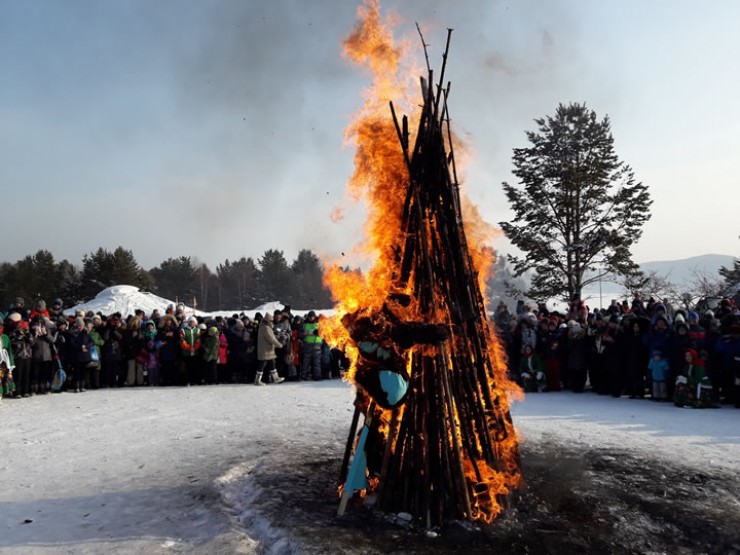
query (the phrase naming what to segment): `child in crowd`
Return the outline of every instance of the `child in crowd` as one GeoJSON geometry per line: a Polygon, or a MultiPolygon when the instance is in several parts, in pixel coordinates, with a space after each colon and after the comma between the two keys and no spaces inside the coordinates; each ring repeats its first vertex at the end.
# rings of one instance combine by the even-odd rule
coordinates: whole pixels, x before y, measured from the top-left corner
{"type": "Polygon", "coordinates": [[[696,408],[703,408],[715,406],[712,400],[712,385],[705,373],[704,368],[704,361],[701,360],[694,349],[686,349],[684,356],[684,365],[676,379],[676,383],[674,397],[674,404],[679,407],[690,406],[696,408]]]}
{"type": "Polygon", "coordinates": [[[520,360],[520,378],[521,384],[525,392],[541,392],[546,390],[547,382],[544,365],[540,357],[534,351],[531,345],[525,345],[523,351],[522,357],[520,360]]]}
{"type": "Polygon", "coordinates": [[[668,399],[667,381],[670,370],[668,362],[664,359],[661,351],[654,350],[648,366],[652,379],[652,399],[658,401],[663,401],[668,399]]]}

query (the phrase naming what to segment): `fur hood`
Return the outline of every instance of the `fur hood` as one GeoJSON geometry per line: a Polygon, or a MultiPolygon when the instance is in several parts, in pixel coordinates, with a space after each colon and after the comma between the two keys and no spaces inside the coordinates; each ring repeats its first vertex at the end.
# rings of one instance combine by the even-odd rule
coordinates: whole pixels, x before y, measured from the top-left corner
{"type": "Polygon", "coordinates": [[[163,315],[159,320],[158,324],[158,328],[160,329],[164,328],[166,322],[170,321],[176,329],[179,325],[177,319],[171,314],[167,314],[163,315]]]}

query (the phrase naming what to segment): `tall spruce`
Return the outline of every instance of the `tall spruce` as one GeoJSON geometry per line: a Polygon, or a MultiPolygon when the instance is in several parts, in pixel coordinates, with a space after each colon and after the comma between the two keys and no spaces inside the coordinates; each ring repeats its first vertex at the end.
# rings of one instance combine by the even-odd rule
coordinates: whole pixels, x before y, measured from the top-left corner
{"type": "Polygon", "coordinates": [[[298,298],[295,302],[298,308],[331,308],[333,305],[331,299],[331,292],[323,285],[323,270],[319,258],[310,249],[302,249],[298,254],[291,267],[296,276],[299,290],[298,298]]]}
{"type": "Polygon", "coordinates": [[[581,289],[606,274],[628,275],[638,268],[631,258],[630,248],[641,236],[643,224],[649,220],[652,201],[646,186],[636,181],[632,169],[616,156],[608,116],[599,121],[595,112],[582,104],[558,105],[555,115],[535,120],[539,131],[525,133],[532,146],[514,149],[514,175],[520,180],[516,187],[504,182],[503,187],[514,214],[511,220],[500,224],[513,245],[523,252],[523,256],[509,256],[517,277],[531,271],[531,283],[526,295],[537,300],[555,298],[580,299],[581,289]]]}
{"type": "Polygon", "coordinates": [[[165,298],[185,302],[191,306],[200,293],[200,272],[189,256],[181,256],[176,258],[169,258],[161,263],[158,267],[152,268],[149,272],[154,284],[153,289],[155,293],[165,298]]]}
{"type": "Polygon", "coordinates": [[[261,287],[268,299],[272,301],[280,301],[286,304],[296,305],[295,304],[299,297],[298,282],[296,275],[289,267],[282,251],[274,249],[268,249],[259,260],[261,287]]]}
{"type": "Polygon", "coordinates": [[[84,298],[88,299],[92,298],[103,289],[115,285],[130,285],[145,289],[150,287],[151,280],[147,272],[140,267],[132,251],[119,246],[112,252],[100,247],[97,251],[83,255],[83,267],[81,276],[80,295],[84,298]]]}

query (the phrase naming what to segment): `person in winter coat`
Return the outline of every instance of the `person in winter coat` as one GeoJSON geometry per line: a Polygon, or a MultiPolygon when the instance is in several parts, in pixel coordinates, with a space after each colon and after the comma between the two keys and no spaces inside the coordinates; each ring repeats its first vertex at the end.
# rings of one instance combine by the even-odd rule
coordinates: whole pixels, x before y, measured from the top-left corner
{"type": "Polygon", "coordinates": [[[256,346],[250,329],[246,327],[242,320],[236,319],[227,331],[226,338],[228,342],[228,357],[230,372],[230,382],[237,383],[244,381],[245,376],[251,377],[247,371],[250,352],[256,350],[256,346]]]}
{"type": "Polygon", "coordinates": [[[121,327],[121,321],[118,316],[112,316],[107,319],[106,324],[101,331],[101,337],[104,341],[101,354],[101,386],[106,388],[119,386],[123,385],[124,379],[122,368],[122,348],[121,343],[123,339],[123,335],[121,327]]]}
{"type": "Polygon", "coordinates": [[[291,328],[287,313],[276,310],[273,314],[273,331],[277,339],[284,347],[276,349],[276,364],[279,376],[287,378],[288,376],[289,362],[292,358],[291,332],[291,328]]]}
{"type": "Polygon", "coordinates": [[[519,376],[519,383],[526,392],[540,392],[545,391],[547,384],[547,379],[544,365],[539,355],[537,355],[530,345],[526,345],[520,361],[519,376]]]}
{"type": "Polygon", "coordinates": [[[53,352],[52,350],[53,340],[45,323],[42,319],[37,319],[32,321],[30,328],[31,346],[32,350],[31,369],[31,388],[33,392],[40,394],[48,394],[50,391],[50,386],[53,375],[53,352]]]}
{"type": "Polygon", "coordinates": [[[322,380],[321,363],[321,351],[322,339],[319,332],[319,325],[315,311],[310,311],[306,316],[301,335],[301,339],[303,343],[303,356],[301,370],[301,379],[306,380],[310,379],[317,380],[322,380]]]}
{"type": "Polygon", "coordinates": [[[156,324],[153,319],[146,321],[143,333],[143,341],[144,345],[141,357],[144,368],[144,378],[147,385],[152,386],[159,386],[160,382],[159,367],[159,352],[157,338],[156,324]]]}
{"type": "Polygon", "coordinates": [[[63,303],[61,299],[57,298],[52,301],[51,306],[48,310],[49,310],[49,317],[54,321],[58,321],[60,317],[63,317],[63,303]]]}
{"type": "Polygon", "coordinates": [[[549,327],[544,355],[545,372],[547,379],[547,387],[548,391],[561,391],[562,387],[562,367],[563,349],[559,330],[556,321],[551,321],[549,327]]]}
{"type": "Polygon", "coordinates": [[[259,324],[257,340],[257,356],[259,364],[254,383],[256,385],[267,385],[262,381],[263,373],[267,367],[269,370],[271,383],[280,383],[285,379],[278,376],[277,370],[275,365],[276,355],[275,349],[283,346],[277,339],[273,331],[273,315],[268,312],[259,324]]]}
{"type": "Polygon", "coordinates": [[[50,319],[50,314],[43,299],[39,299],[36,303],[35,308],[31,311],[29,315],[29,319],[33,321],[34,319],[45,320],[50,319]]]}
{"type": "Polygon", "coordinates": [[[648,367],[651,376],[652,388],[652,400],[657,401],[663,401],[668,399],[667,379],[670,379],[671,374],[668,361],[663,357],[663,353],[659,350],[654,350],[650,361],[648,367]]]}
{"type": "Polygon", "coordinates": [[[584,391],[587,378],[587,366],[586,335],[581,325],[577,322],[571,321],[568,333],[566,362],[568,371],[569,387],[574,392],[580,393],[584,391]]]}
{"type": "Polygon", "coordinates": [[[9,337],[4,332],[4,323],[0,318],[0,400],[5,396],[9,396],[14,392],[13,372],[15,365],[14,359],[9,337]]]}
{"type": "Polygon", "coordinates": [[[202,383],[202,365],[199,351],[202,343],[202,334],[195,316],[190,316],[187,321],[187,325],[180,330],[180,349],[185,368],[186,384],[197,383],[202,383]]]}
{"type": "Polygon", "coordinates": [[[26,321],[30,321],[29,310],[25,306],[24,298],[18,297],[15,301],[13,305],[10,309],[8,314],[9,316],[15,313],[19,314],[22,320],[26,321]]]}
{"type": "Polygon", "coordinates": [[[125,384],[129,386],[143,385],[144,378],[143,373],[144,369],[142,363],[138,357],[144,347],[142,332],[142,319],[138,316],[134,316],[129,319],[123,334],[122,348],[126,365],[126,379],[125,384]]]}
{"type": "Polygon", "coordinates": [[[217,374],[218,378],[216,383],[225,383],[227,375],[226,370],[228,368],[229,358],[229,349],[228,340],[226,335],[219,325],[219,345],[217,369],[217,374]]]}
{"type": "Polygon", "coordinates": [[[721,388],[721,397],[725,402],[734,403],[735,407],[740,408],[740,323],[736,323],[730,326],[728,333],[721,336],[716,340],[714,349],[717,359],[717,369],[716,374],[720,382],[721,388]]]}
{"type": "Polygon", "coordinates": [[[602,361],[609,394],[614,397],[620,397],[625,387],[626,378],[624,364],[624,346],[623,342],[622,331],[619,325],[619,317],[614,315],[609,318],[606,330],[602,335],[601,342],[604,348],[602,361]]]}
{"type": "Polygon", "coordinates": [[[643,398],[645,394],[646,380],[646,370],[650,359],[648,350],[643,341],[643,325],[647,325],[647,320],[642,326],[639,320],[635,318],[630,322],[628,330],[623,336],[624,344],[625,366],[625,370],[627,382],[626,387],[628,395],[632,398],[643,398]]]}
{"type": "Polygon", "coordinates": [[[95,345],[86,328],[85,323],[82,318],[76,318],[74,326],[74,334],[72,340],[72,349],[75,369],[74,376],[75,393],[81,392],[85,392],[89,382],[90,369],[89,366],[92,361],[91,349],[95,345]]]}
{"type": "Polygon", "coordinates": [[[214,384],[218,383],[218,376],[217,367],[219,356],[219,340],[220,332],[217,326],[212,326],[208,329],[203,341],[203,346],[202,351],[205,379],[207,384],[214,384]]]}
{"type": "Polygon", "coordinates": [[[13,374],[15,385],[15,396],[20,397],[28,397],[32,394],[30,376],[31,378],[31,364],[32,350],[28,322],[19,320],[13,328],[9,335],[10,342],[15,364],[15,368],[13,374]]]}
{"type": "Polygon", "coordinates": [[[679,407],[690,406],[697,408],[714,407],[712,399],[712,385],[708,378],[705,374],[703,362],[699,358],[696,351],[692,349],[687,349],[684,354],[684,365],[676,377],[675,391],[674,396],[674,404],[679,407]]]}
{"type": "Polygon", "coordinates": [[[85,322],[88,333],[93,342],[94,348],[91,352],[91,363],[88,365],[90,370],[90,389],[100,389],[101,361],[102,350],[105,342],[102,336],[103,326],[101,316],[95,315],[92,320],[86,320],[85,322]]]}
{"type": "Polygon", "coordinates": [[[173,314],[168,311],[165,315],[160,318],[156,339],[159,351],[160,385],[175,385],[178,381],[179,341],[179,334],[177,330],[177,322],[173,314]]]}

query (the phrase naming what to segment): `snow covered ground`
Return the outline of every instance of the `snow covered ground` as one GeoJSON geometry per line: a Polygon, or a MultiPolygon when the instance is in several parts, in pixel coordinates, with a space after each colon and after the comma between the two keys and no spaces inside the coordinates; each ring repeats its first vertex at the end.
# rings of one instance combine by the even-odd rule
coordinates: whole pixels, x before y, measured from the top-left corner
{"type": "MultiPolygon", "coordinates": [[[[257,388],[246,384],[180,388],[139,388],[93,391],[3,401],[0,405],[0,553],[282,553],[321,552],[303,547],[300,533],[291,533],[291,516],[282,498],[315,478],[331,485],[336,462],[341,456],[352,413],[352,391],[345,383],[334,381],[283,384],[257,388]],[[276,468],[288,469],[276,482],[260,482],[258,477],[276,468]],[[285,508],[281,517],[259,507],[258,498],[285,508]]],[[[548,444],[566,445],[572,450],[583,449],[630,454],[658,462],[667,471],[678,466],[735,476],[740,468],[740,411],[727,407],[717,410],[679,409],[667,404],[563,392],[531,395],[514,407],[514,419],[525,440],[525,473],[527,448],[548,444]]],[[[335,499],[327,495],[325,510],[331,512],[335,499]]],[[[740,502],[735,498],[735,509],[740,511],[740,502]]]]}

